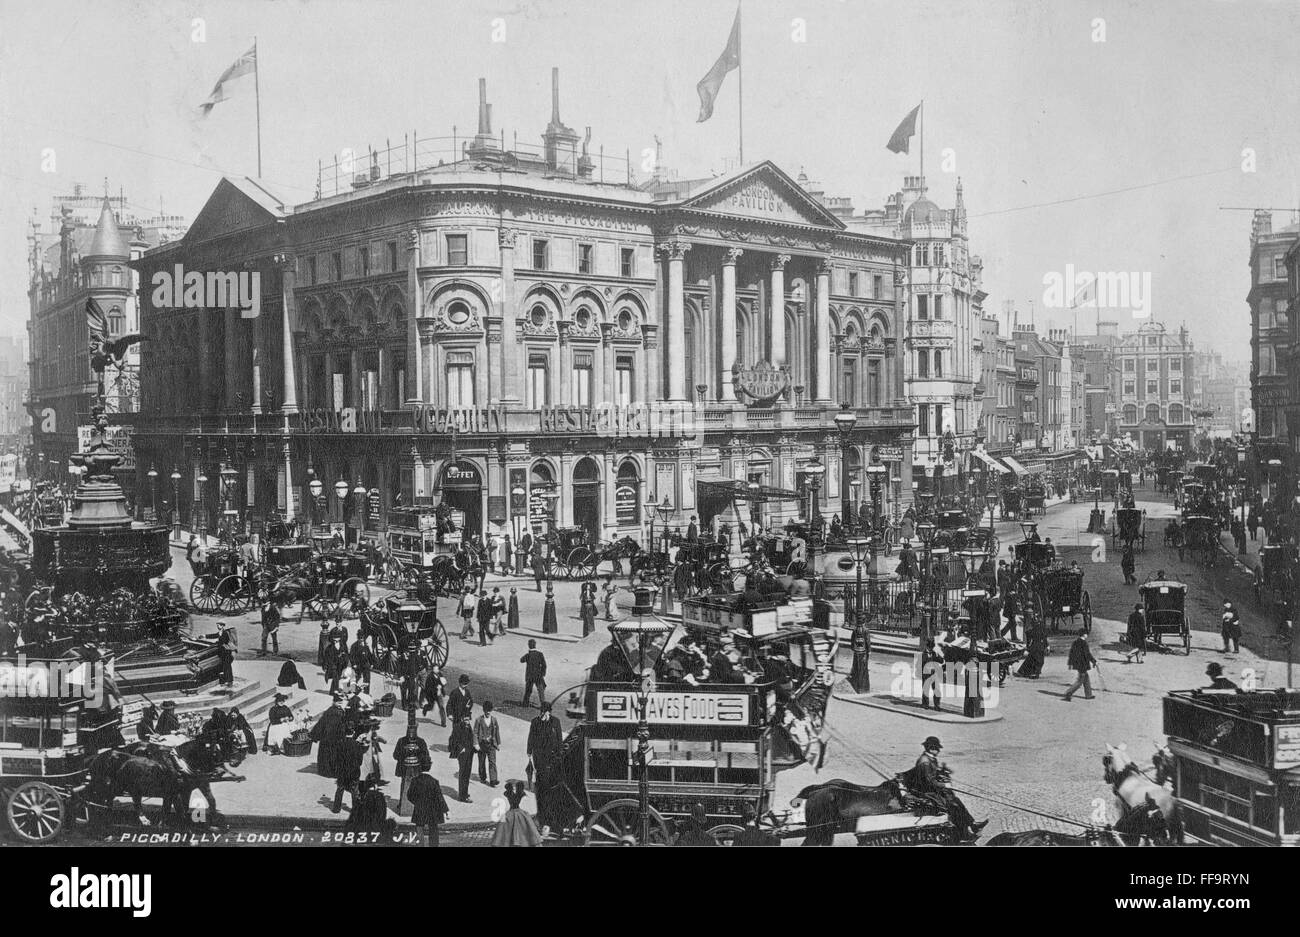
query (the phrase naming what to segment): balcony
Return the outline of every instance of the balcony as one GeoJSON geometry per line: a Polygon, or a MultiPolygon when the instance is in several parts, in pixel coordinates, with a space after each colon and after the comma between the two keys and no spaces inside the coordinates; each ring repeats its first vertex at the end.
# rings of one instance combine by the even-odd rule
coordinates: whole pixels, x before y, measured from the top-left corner
{"type": "Polygon", "coordinates": [[[913,320],[909,324],[911,338],[932,338],[953,339],[955,335],[955,328],[952,322],[944,320],[913,320]]]}

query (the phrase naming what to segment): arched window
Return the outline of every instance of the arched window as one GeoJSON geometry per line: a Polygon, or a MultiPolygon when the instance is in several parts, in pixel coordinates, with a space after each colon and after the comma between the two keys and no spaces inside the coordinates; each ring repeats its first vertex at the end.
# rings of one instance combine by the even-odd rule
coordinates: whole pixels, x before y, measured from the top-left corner
{"type": "Polygon", "coordinates": [[[1136,405],[1132,404],[1126,404],[1123,410],[1123,422],[1127,424],[1132,424],[1137,422],[1138,418],[1138,411],[1136,405]]]}
{"type": "Polygon", "coordinates": [[[447,405],[452,408],[473,406],[475,402],[474,373],[474,353],[469,351],[457,351],[447,353],[446,370],[447,405]]]}
{"type": "Polygon", "coordinates": [[[1160,420],[1160,408],[1158,404],[1150,404],[1146,406],[1145,413],[1145,420],[1149,422],[1155,422],[1160,420]]]}
{"type": "Polygon", "coordinates": [[[924,378],[929,377],[929,354],[928,350],[923,349],[918,351],[917,366],[917,376],[924,378]]]}
{"type": "Polygon", "coordinates": [[[942,360],[942,351],[937,349],[933,353],[933,357],[934,361],[933,366],[933,376],[940,379],[943,375],[942,360]]]}
{"type": "Polygon", "coordinates": [[[1169,423],[1174,424],[1180,424],[1184,422],[1184,409],[1182,405],[1176,403],[1169,406],[1169,423]]]}
{"type": "Polygon", "coordinates": [[[619,526],[632,526],[639,525],[641,521],[640,508],[640,476],[635,462],[627,460],[620,466],[617,474],[615,495],[616,521],[619,526]]]}
{"type": "Polygon", "coordinates": [[[110,309],[107,318],[108,335],[112,336],[119,336],[123,334],[124,330],[124,317],[121,308],[115,306],[110,309]]]}

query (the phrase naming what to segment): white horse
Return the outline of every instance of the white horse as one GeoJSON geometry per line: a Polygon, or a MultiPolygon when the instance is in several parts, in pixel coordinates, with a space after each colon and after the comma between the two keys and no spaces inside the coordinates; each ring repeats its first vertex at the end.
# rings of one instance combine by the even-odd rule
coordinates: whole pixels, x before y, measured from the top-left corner
{"type": "Polygon", "coordinates": [[[1159,844],[1181,844],[1183,840],[1183,829],[1178,802],[1170,790],[1150,777],[1147,772],[1128,756],[1124,745],[1115,746],[1107,745],[1107,753],[1103,756],[1104,780],[1111,785],[1124,813],[1116,828],[1120,835],[1159,844]]]}

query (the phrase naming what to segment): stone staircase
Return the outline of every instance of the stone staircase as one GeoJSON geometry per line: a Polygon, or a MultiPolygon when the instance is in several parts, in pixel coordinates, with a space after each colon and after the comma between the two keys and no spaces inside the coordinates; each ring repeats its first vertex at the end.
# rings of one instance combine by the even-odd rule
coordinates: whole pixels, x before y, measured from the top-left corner
{"type": "MultiPolygon", "coordinates": [[[[223,688],[213,684],[196,693],[188,694],[177,691],[162,692],[148,695],[127,694],[124,699],[124,717],[134,726],[136,714],[151,704],[161,707],[166,700],[173,700],[178,715],[193,712],[207,715],[215,708],[226,710],[235,707],[239,709],[260,741],[269,722],[269,712],[279,688],[275,686],[263,686],[260,681],[236,678],[233,688],[223,688]]],[[[290,701],[289,706],[298,714],[306,713],[309,701],[304,698],[290,701]]]]}

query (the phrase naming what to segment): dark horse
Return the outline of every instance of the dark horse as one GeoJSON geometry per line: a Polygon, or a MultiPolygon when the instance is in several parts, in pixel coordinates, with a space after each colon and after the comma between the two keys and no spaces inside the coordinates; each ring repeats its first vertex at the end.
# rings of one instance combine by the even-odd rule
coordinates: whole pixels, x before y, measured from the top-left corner
{"type": "Polygon", "coordinates": [[[195,789],[202,794],[207,804],[210,819],[217,817],[217,805],[211,789],[211,779],[221,774],[227,761],[238,759],[243,750],[242,741],[233,734],[219,745],[200,740],[191,740],[171,749],[146,742],[101,752],[92,759],[88,768],[89,782],[84,799],[95,805],[111,809],[115,798],[123,794],[131,798],[138,821],[142,827],[151,825],[142,808],[143,797],[161,798],[164,820],[172,816],[182,825],[190,816],[190,798],[195,789]]]}
{"type": "Polygon", "coordinates": [[[897,783],[891,779],[876,787],[865,787],[838,778],[823,783],[806,787],[791,800],[792,807],[804,803],[806,832],[803,846],[831,846],[837,833],[854,830],[854,821],[860,817],[905,812],[897,783]]]}

